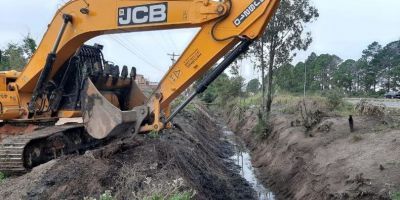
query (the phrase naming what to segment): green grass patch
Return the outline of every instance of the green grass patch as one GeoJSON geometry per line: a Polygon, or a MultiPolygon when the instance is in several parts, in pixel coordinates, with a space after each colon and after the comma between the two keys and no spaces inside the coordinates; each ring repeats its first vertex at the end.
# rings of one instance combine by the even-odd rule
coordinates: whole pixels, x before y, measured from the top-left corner
{"type": "MultiPolygon", "coordinates": [[[[99,196],[99,200],[116,200],[112,195],[112,194],[110,190],[106,190],[104,193],[99,196]]],[[[90,197],[84,197],[84,200],[97,200],[96,198],[90,197]]]]}
{"type": "Polygon", "coordinates": [[[2,172],[0,172],[0,183],[4,181],[6,179],[6,175],[2,172]]]}
{"type": "Polygon", "coordinates": [[[173,195],[169,197],[165,197],[157,196],[157,195],[145,198],[144,200],[190,200],[192,198],[193,194],[194,193],[188,192],[183,192],[185,193],[180,193],[173,195]]]}
{"type": "Polygon", "coordinates": [[[400,200],[400,192],[396,192],[392,194],[391,197],[392,200],[400,200]]]}
{"type": "Polygon", "coordinates": [[[152,131],[146,135],[148,136],[148,137],[152,139],[156,139],[160,138],[160,136],[158,131],[152,131]]]}
{"type": "Polygon", "coordinates": [[[363,140],[363,137],[359,135],[354,135],[352,138],[352,142],[355,143],[359,142],[363,140]]]}

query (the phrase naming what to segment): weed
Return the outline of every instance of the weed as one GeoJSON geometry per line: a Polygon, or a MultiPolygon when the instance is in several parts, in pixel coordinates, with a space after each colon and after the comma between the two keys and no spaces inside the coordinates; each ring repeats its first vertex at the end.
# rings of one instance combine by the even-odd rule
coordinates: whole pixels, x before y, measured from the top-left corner
{"type": "Polygon", "coordinates": [[[152,131],[146,135],[148,136],[148,137],[152,139],[156,139],[160,138],[159,132],[157,131],[153,131],[155,130],[152,131]]]}
{"type": "Polygon", "coordinates": [[[268,116],[263,117],[261,113],[259,113],[258,116],[258,121],[257,125],[253,128],[252,132],[254,133],[257,138],[258,139],[263,140],[267,138],[270,131],[270,128],[268,124],[268,116]]]}
{"type": "MultiPolygon", "coordinates": [[[[106,190],[104,193],[99,196],[99,200],[115,200],[115,199],[112,195],[111,191],[110,190],[106,190]]],[[[96,198],[90,197],[84,197],[84,200],[97,200],[96,198]]]]}
{"type": "Polygon", "coordinates": [[[6,179],[6,175],[2,172],[0,172],[0,183],[4,181],[6,179]]]}
{"type": "Polygon", "coordinates": [[[355,143],[359,142],[359,141],[363,140],[363,137],[359,135],[354,135],[352,138],[352,142],[355,143]]]}
{"type": "Polygon", "coordinates": [[[100,199],[98,200],[114,200],[113,195],[112,197],[111,191],[107,190],[102,194],[100,195],[100,199]]]}
{"type": "MultiPolygon", "coordinates": [[[[182,95],[178,97],[173,101],[171,108],[173,110],[175,109],[183,103],[186,99],[186,97],[182,95]]],[[[190,103],[183,109],[186,111],[191,112],[195,111],[195,106],[191,103],[190,103]]]]}
{"type": "Polygon", "coordinates": [[[343,103],[343,97],[344,97],[343,93],[339,90],[333,89],[335,90],[329,90],[325,95],[328,101],[329,106],[332,110],[336,109],[339,105],[343,103]]]}
{"type": "Polygon", "coordinates": [[[190,192],[185,192],[185,193],[173,195],[173,196],[168,199],[170,200],[190,200],[192,198],[193,194],[190,192]]]}
{"type": "Polygon", "coordinates": [[[400,192],[396,192],[392,194],[391,197],[392,200],[400,200],[400,192]]]}
{"type": "Polygon", "coordinates": [[[194,194],[193,192],[183,192],[185,193],[181,193],[175,194],[169,197],[154,196],[145,198],[145,200],[189,200],[193,198],[194,194]]]}

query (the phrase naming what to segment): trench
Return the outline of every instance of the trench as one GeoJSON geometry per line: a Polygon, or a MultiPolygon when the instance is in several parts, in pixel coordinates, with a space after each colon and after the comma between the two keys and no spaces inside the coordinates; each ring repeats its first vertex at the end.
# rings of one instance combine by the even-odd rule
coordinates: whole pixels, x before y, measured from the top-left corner
{"type": "Polygon", "coordinates": [[[258,200],[276,200],[274,193],[269,189],[265,187],[262,183],[257,177],[257,169],[252,166],[251,157],[249,150],[245,146],[241,140],[223,123],[217,124],[220,126],[223,132],[224,139],[230,143],[234,146],[234,155],[229,158],[239,167],[240,171],[240,175],[249,183],[256,193],[258,200]]]}

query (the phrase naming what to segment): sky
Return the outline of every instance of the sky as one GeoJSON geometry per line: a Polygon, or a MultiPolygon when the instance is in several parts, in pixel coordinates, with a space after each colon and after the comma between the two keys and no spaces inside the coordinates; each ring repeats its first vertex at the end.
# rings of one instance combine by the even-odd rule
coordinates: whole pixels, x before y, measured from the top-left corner
{"type": "MultiPolygon", "coordinates": [[[[344,59],[356,59],[360,58],[362,50],[375,40],[384,45],[392,41],[400,39],[400,11],[400,0],[311,0],[319,11],[320,16],[316,22],[307,26],[307,30],[312,31],[313,43],[306,52],[299,52],[293,63],[306,59],[310,52],[335,54],[344,59]]],[[[105,58],[119,65],[135,66],[139,73],[143,74],[152,81],[157,81],[161,79],[172,63],[169,54],[174,53],[180,55],[199,29],[179,29],[181,30],[158,31],[101,36],[86,42],[90,44],[98,43],[105,46],[103,51],[105,58]]],[[[43,35],[56,10],[67,0],[32,0],[26,1],[0,0],[0,48],[4,48],[8,42],[19,42],[28,32],[38,43],[43,35]]],[[[239,72],[248,80],[258,77],[259,73],[255,71],[249,62],[244,62],[239,72]]]]}

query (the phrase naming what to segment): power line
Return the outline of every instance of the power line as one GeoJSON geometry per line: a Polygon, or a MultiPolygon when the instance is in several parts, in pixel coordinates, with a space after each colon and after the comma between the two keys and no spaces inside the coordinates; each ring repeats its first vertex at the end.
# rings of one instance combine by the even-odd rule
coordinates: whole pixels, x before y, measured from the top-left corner
{"type": "Polygon", "coordinates": [[[171,42],[174,49],[177,50],[178,50],[178,49],[174,40],[173,41],[173,36],[172,38],[169,32],[165,32],[167,33],[167,37],[170,41],[171,42]]]}
{"type": "Polygon", "coordinates": [[[168,49],[168,45],[162,40],[160,40],[160,38],[156,35],[155,37],[154,32],[150,32],[151,37],[155,40],[157,40],[157,43],[159,43],[161,47],[164,51],[164,53],[168,53],[170,51],[166,49],[168,49]]]}
{"type": "Polygon", "coordinates": [[[164,71],[155,66],[150,62],[143,58],[128,47],[116,38],[113,38],[110,34],[109,37],[123,47],[138,58],[147,64],[151,67],[161,72],[165,72],[164,71]]]}
{"type": "MultiPolygon", "coordinates": [[[[135,51],[138,56],[142,56],[140,57],[148,62],[152,62],[148,60],[146,55],[142,52],[144,51],[142,51],[135,46],[134,43],[129,40],[129,38],[127,39],[123,39],[119,37],[116,34],[116,36],[119,40],[120,41],[126,41],[128,46],[132,47],[132,50],[135,51]]],[[[162,66],[157,62],[156,64],[159,66],[162,66]]]]}

